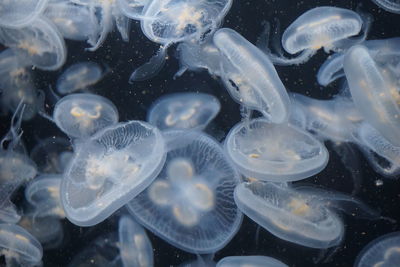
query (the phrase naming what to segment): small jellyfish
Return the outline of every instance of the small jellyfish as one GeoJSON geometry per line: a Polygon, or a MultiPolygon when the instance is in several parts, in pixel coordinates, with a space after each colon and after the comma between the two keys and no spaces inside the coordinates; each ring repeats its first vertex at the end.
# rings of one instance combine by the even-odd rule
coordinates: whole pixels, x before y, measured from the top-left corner
{"type": "Polygon", "coordinates": [[[343,64],[344,54],[342,53],[336,53],[330,56],[329,56],[327,60],[321,65],[317,74],[317,80],[320,85],[325,86],[329,85],[331,83],[336,80],[345,76],[343,69],[343,64]]]}
{"type": "Polygon", "coordinates": [[[139,121],[131,121],[126,123],[120,123],[107,127],[90,138],[79,146],[71,162],[65,171],[61,186],[61,199],[64,210],[68,219],[75,224],[81,226],[92,226],[104,220],[142,191],[156,178],[162,167],[165,160],[164,140],[158,129],[147,123],[139,121]]]}
{"type": "Polygon", "coordinates": [[[357,257],[354,266],[357,267],[368,267],[372,266],[381,267],[389,267],[400,266],[400,232],[394,232],[382,236],[374,240],[367,245],[360,253],[357,257]]]}
{"type": "Polygon", "coordinates": [[[104,73],[100,66],[96,63],[92,62],[83,62],[72,65],[65,70],[58,79],[56,88],[57,88],[58,93],[63,94],[69,94],[82,89],[86,89],[87,87],[96,83],[103,77],[104,73]]]}
{"type": "Polygon", "coordinates": [[[225,143],[225,149],[229,158],[232,160],[240,172],[246,176],[268,181],[281,182],[295,181],[307,178],[320,172],[326,166],[329,156],[328,152],[324,145],[310,134],[294,126],[286,124],[274,124],[270,123],[264,119],[256,119],[249,122],[245,121],[240,123],[233,127],[227,136],[225,143]]]}
{"type": "Polygon", "coordinates": [[[17,55],[24,60],[28,60],[33,65],[43,70],[55,70],[61,67],[65,63],[66,57],[66,46],[63,38],[53,23],[44,17],[39,17],[27,26],[22,28],[0,28],[0,42],[6,46],[12,48],[17,55]]]}
{"type": "Polygon", "coordinates": [[[370,219],[380,219],[376,212],[361,202],[354,198],[341,193],[306,187],[293,188],[272,183],[256,181],[249,183],[243,183],[238,185],[235,190],[235,201],[241,211],[246,215],[272,234],[284,240],[312,248],[327,248],[338,245],[342,241],[344,234],[344,226],[341,219],[333,209],[342,211],[361,218],[370,219]]]}
{"type": "Polygon", "coordinates": [[[400,2],[397,0],[371,0],[379,6],[387,11],[394,13],[400,14],[400,2]]]}
{"type": "Polygon", "coordinates": [[[117,123],[119,115],[117,109],[113,103],[104,97],[92,94],[70,94],[60,99],[55,106],[53,114],[53,120],[60,129],[69,136],[76,138],[81,138],[85,139],[91,136],[98,131],[110,125],[117,123]]]}
{"type": "Polygon", "coordinates": [[[187,252],[203,254],[216,252],[227,244],[233,237],[240,227],[243,215],[238,211],[233,199],[233,191],[240,178],[234,167],[226,157],[220,145],[207,135],[201,132],[171,130],[163,132],[168,150],[166,163],[155,181],[143,192],[130,201],[127,207],[139,223],[169,243],[187,252]]]}
{"type": "Polygon", "coordinates": [[[143,228],[138,224],[129,216],[125,215],[120,218],[119,223],[119,227],[118,231],[119,235],[119,242],[120,256],[124,267],[129,267],[133,266],[138,267],[150,267],[154,265],[153,260],[153,249],[151,243],[146,234],[143,228]]]}
{"type": "Polygon", "coordinates": [[[238,33],[230,29],[224,28],[218,30],[213,37],[214,44],[219,50],[221,54],[221,77],[228,91],[234,100],[248,108],[258,110],[270,121],[276,123],[280,123],[286,121],[289,113],[289,105],[290,101],[287,92],[278,75],[273,65],[267,56],[238,33]]]}
{"type": "Polygon", "coordinates": [[[17,225],[9,224],[0,224],[0,255],[4,255],[7,266],[35,266],[41,263],[43,252],[41,244],[29,233],[23,228],[17,225]]]}
{"type": "Polygon", "coordinates": [[[231,256],[223,258],[219,261],[216,267],[287,267],[289,266],[285,264],[280,261],[275,259],[271,257],[263,256],[231,256]]]}
{"type": "Polygon", "coordinates": [[[174,94],[169,94],[157,100],[151,107],[146,120],[151,124],[157,126],[160,130],[171,129],[192,129],[201,130],[205,128],[208,124],[218,113],[220,109],[220,103],[217,98],[211,95],[202,93],[178,93],[174,94]]]}
{"type": "Polygon", "coordinates": [[[342,51],[357,43],[364,41],[369,27],[368,21],[364,22],[360,16],[355,12],[348,9],[328,6],[323,6],[309,10],[296,19],[284,32],[282,38],[282,44],[287,53],[294,54],[300,53],[297,57],[290,59],[269,54],[273,63],[283,65],[300,64],[306,62],[310,57],[314,55],[316,51],[323,47],[325,51],[342,51]],[[363,35],[356,38],[350,39],[350,37],[358,35],[363,30],[363,35]]]}
{"type": "Polygon", "coordinates": [[[369,123],[382,134],[382,136],[395,146],[400,146],[400,106],[399,108],[400,98],[398,80],[397,74],[391,70],[388,66],[394,63],[387,61],[386,63],[378,62],[374,60],[365,46],[358,45],[353,47],[346,53],[344,61],[344,69],[352,97],[357,108],[368,123],[369,123]]]}
{"type": "Polygon", "coordinates": [[[5,0],[0,2],[0,27],[17,28],[23,27],[28,25],[34,21],[42,12],[46,6],[49,0],[21,0],[15,1],[9,0],[5,0]]]}
{"type": "Polygon", "coordinates": [[[65,138],[57,137],[49,137],[38,142],[31,151],[30,158],[37,164],[38,172],[43,173],[51,174],[58,173],[63,173],[65,167],[68,162],[67,157],[68,159],[68,155],[72,155],[72,146],[69,140],[65,138]]]}
{"type": "Polygon", "coordinates": [[[33,211],[31,212],[35,218],[38,217],[56,217],[61,219],[65,218],[65,214],[63,209],[61,205],[60,192],[60,188],[62,177],[62,175],[56,175],[52,174],[50,175],[41,175],[39,176],[29,183],[25,189],[25,198],[28,203],[33,206],[33,211]]]}

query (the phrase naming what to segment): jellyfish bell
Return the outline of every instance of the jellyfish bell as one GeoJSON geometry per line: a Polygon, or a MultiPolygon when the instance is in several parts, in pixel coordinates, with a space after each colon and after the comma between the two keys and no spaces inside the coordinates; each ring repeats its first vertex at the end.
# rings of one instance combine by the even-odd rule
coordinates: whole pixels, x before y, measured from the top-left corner
{"type": "Polygon", "coordinates": [[[128,208],[137,221],[151,231],[171,244],[185,251],[202,254],[215,252],[226,245],[232,238],[240,226],[242,218],[241,213],[237,210],[233,200],[233,191],[240,178],[234,167],[226,157],[222,149],[218,143],[204,133],[192,131],[169,130],[164,132],[167,150],[167,160],[162,170],[155,181],[143,192],[129,202],[128,208]],[[220,205],[224,205],[224,209],[219,209],[220,205]]]}
{"type": "Polygon", "coordinates": [[[194,130],[192,129],[200,130],[204,129],[209,123],[218,113],[221,107],[220,103],[216,97],[202,93],[178,93],[174,94],[169,94],[157,100],[151,107],[146,120],[151,124],[157,126],[160,130],[171,129],[183,129],[194,130]]]}
{"type": "Polygon", "coordinates": [[[258,267],[287,267],[289,266],[285,264],[280,261],[275,259],[271,257],[263,256],[227,256],[229,257],[225,257],[219,261],[216,267],[241,267],[245,266],[258,267]]]}
{"type": "Polygon", "coordinates": [[[100,131],[79,146],[71,162],[65,171],[63,180],[61,184],[61,196],[62,204],[68,219],[77,225],[84,226],[92,226],[104,220],[147,187],[156,177],[160,171],[165,160],[165,153],[164,140],[158,129],[147,123],[139,121],[131,121],[112,125],[100,131]]]}
{"type": "Polygon", "coordinates": [[[105,98],[97,95],[84,93],[86,94],[71,94],[62,98],[56,103],[53,114],[53,120],[60,129],[70,137],[85,139],[102,129],[118,122],[118,110],[112,102],[105,98]]]}
{"type": "Polygon", "coordinates": [[[289,124],[273,124],[264,119],[255,119],[248,122],[246,121],[240,123],[233,127],[227,136],[224,146],[228,156],[242,174],[248,177],[253,177],[257,179],[276,182],[282,182],[295,181],[307,178],[320,172],[327,164],[329,156],[328,152],[324,145],[307,132],[289,124]]]}
{"type": "Polygon", "coordinates": [[[386,10],[387,11],[394,13],[400,14],[400,5],[399,1],[395,0],[371,0],[375,3],[380,7],[386,10]]]}
{"type": "Polygon", "coordinates": [[[49,0],[21,0],[17,1],[2,1],[0,4],[0,27],[15,28],[20,28],[28,25],[34,21],[44,10],[49,0]]]}

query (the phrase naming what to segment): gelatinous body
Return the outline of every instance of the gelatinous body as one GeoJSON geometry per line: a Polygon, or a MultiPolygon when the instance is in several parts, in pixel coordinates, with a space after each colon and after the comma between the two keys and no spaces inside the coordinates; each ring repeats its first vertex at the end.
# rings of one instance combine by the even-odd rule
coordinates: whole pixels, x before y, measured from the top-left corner
{"type": "Polygon", "coordinates": [[[284,122],[287,118],[289,113],[289,99],[286,90],[279,77],[273,65],[267,56],[238,33],[230,29],[224,28],[217,31],[213,38],[214,43],[221,53],[221,77],[228,91],[235,101],[249,108],[258,110],[269,120],[276,123],[284,122]]]}
{"type": "Polygon", "coordinates": [[[71,163],[65,172],[61,187],[61,200],[66,214],[69,220],[80,226],[89,226],[97,224],[106,218],[146,188],[157,176],[165,160],[164,141],[158,129],[144,122],[138,121],[132,121],[125,123],[119,123],[104,129],[93,136],[78,148],[71,163]]]}
{"type": "Polygon", "coordinates": [[[211,138],[200,132],[187,132],[170,130],[165,132],[166,145],[168,149],[167,160],[157,179],[143,192],[129,202],[128,207],[131,212],[139,222],[154,233],[180,249],[194,253],[209,253],[217,251],[226,245],[240,227],[242,216],[234,204],[233,195],[234,186],[239,182],[239,176],[230,162],[226,159],[222,148],[211,138]]]}
{"type": "Polygon", "coordinates": [[[93,62],[83,62],[72,65],[60,76],[57,81],[57,91],[62,94],[68,94],[87,87],[96,83],[102,78],[103,74],[101,67],[97,64],[93,62]]]}
{"type": "Polygon", "coordinates": [[[63,132],[72,137],[79,138],[87,138],[107,126],[112,125],[118,122],[118,111],[114,104],[106,98],[92,94],[72,94],[64,97],[59,100],[54,108],[53,117],[56,124],[63,132]]]}
{"type": "Polygon", "coordinates": [[[400,110],[399,103],[400,99],[399,88],[397,81],[396,75],[387,65],[392,64],[388,61],[386,65],[377,62],[372,58],[366,47],[358,45],[351,48],[346,54],[344,61],[344,69],[354,103],[367,122],[371,124],[376,129],[390,142],[396,146],[400,146],[400,110]]]}
{"type": "Polygon", "coordinates": [[[23,27],[28,25],[38,17],[44,9],[47,4],[48,0],[27,0],[11,1],[5,0],[0,3],[0,27],[7,27],[16,28],[23,27]]]}
{"type": "Polygon", "coordinates": [[[371,266],[382,267],[387,267],[396,266],[400,265],[400,232],[392,232],[394,233],[387,234],[376,239],[371,242],[362,250],[358,256],[354,265],[356,267],[367,267],[371,266]]]}
{"type": "Polygon", "coordinates": [[[178,93],[176,94],[169,94],[157,100],[152,106],[148,114],[148,122],[156,126],[161,130],[170,129],[195,129],[200,130],[204,129],[207,125],[218,113],[220,109],[220,103],[217,98],[211,95],[200,93],[178,93]]]}
{"type": "Polygon", "coordinates": [[[400,1],[396,0],[371,0],[373,1],[379,6],[388,11],[393,13],[397,13],[400,14],[400,1]]]}
{"type": "Polygon", "coordinates": [[[263,256],[230,256],[222,259],[218,262],[217,267],[287,267],[287,265],[278,260],[275,259],[271,257],[263,256]]]}
{"type": "Polygon", "coordinates": [[[30,234],[23,228],[17,225],[7,224],[0,224],[0,254],[4,256],[6,261],[7,266],[35,266],[40,263],[43,253],[41,244],[30,234]]]}
{"type": "Polygon", "coordinates": [[[296,127],[285,124],[273,124],[263,119],[258,119],[248,122],[244,121],[233,128],[228,135],[225,142],[225,150],[240,172],[246,176],[268,181],[283,182],[300,180],[311,176],[321,171],[327,164],[329,155],[323,144],[321,143],[310,134],[296,127]]]}

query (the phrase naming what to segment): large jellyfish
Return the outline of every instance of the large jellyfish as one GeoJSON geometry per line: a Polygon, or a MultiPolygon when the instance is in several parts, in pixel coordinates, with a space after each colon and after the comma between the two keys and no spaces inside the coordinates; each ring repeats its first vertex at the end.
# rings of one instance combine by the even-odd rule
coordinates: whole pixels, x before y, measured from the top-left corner
{"type": "Polygon", "coordinates": [[[287,267],[289,266],[285,264],[280,261],[275,259],[271,257],[263,256],[230,256],[224,258],[219,261],[216,267],[271,267],[287,267]]]}

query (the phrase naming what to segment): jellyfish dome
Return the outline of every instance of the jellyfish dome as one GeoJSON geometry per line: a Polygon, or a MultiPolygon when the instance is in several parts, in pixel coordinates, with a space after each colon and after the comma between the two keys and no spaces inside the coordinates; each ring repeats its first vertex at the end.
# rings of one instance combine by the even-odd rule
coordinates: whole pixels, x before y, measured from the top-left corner
{"type": "Polygon", "coordinates": [[[98,131],[110,125],[112,125],[118,122],[118,111],[114,104],[106,98],[92,94],[71,94],[60,99],[55,106],[53,114],[53,118],[57,126],[70,137],[86,139],[98,131]]]}
{"type": "Polygon", "coordinates": [[[354,265],[356,267],[363,267],[376,266],[383,267],[400,266],[400,232],[393,232],[380,237],[376,239],[371,242],[362,250],[358,256],[354,265]]]}
{"type": "Polygon", "coordinates": [[[142,191],[156,178],[162,167],[165,160],[164,140],[158,129],[147,123],[139,121],[131,121],[126,123],[119,123],[104,129],[93,136],[79,146],[71,162],[65,171],[61,186],[61,201],[68,219],[79,226],[92,226],[102,221],[142,191]]]}
{"type": "Polygon", "coordinates": [[[263,256],[230,256],[224,258],[219,261],[216,267],[271,267],[287,267],[289,266],[285,264],[280,261],[275,259],[271,257],[263,256]]]}
{"type": "Polygon", "coordinates": [[[6,262],[7,266],[36,266],[40,263],[43,253],[42,247],[40,243],[29,233],[23,228],[17,225],[9,224],[0,224],[0,255],[4,255],[6,262]]]}
{"type": "Polygon", "coordinates": [[[307,178],[320,172],[326,165],[328,161],[329,155],[327,150],[323,144],[307,132],[289,124],[273,124],[264,119],[253,119],[255,120],[241,122],[230,130],[225,141],[225,150],[228,156],[243,175],[262,180],[277,182],[284,182],[300,180],[307,178]]]}
{"type": "Polygon", "coordinates": [[[226,157],[220,145],[204,133],[199,132],[170,130],[165,132],[166,145],[168,150],[166,163],[155,181],[143,192],[129,202],[128,208],[138,222],[171,244],[187,252],[203,254],[216,252],[227,244],[235,234],[241,225],[242,215],[235,205],[233,197],[233,191],[240,178],[234,167],[226,157]]]}
{"type": "Polygon", "coordinates": [[[49,0],[20,0],[16,1],[2,1],[0,4],[0,27],[17,28],[23,27],[30,24],[40,15],[45,8],[49,0]]]}
{"type": "Polygon", "coordinates": [[[151,124],[157,126],[160,130],[171,129],[195,129],[200,130],[204,129],[207,125],[218,113],[220,109],[220,103],[216,97],[202,93],[179,93],[175,94],[169,94],[157,100],[150,109],[147,120],[151,124]]]}

